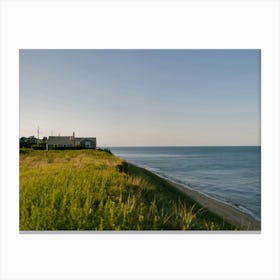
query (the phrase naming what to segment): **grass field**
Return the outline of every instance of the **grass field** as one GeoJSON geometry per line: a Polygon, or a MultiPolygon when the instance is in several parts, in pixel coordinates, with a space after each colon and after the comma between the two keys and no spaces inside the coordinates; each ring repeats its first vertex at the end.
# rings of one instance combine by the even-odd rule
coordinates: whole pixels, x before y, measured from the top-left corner
{"type": "Polygon", "coordinates": [[[68,150],[60,151],[56,150],[46,151],[26,149],[21,149],[20,154],[20,230],[232,230],[236,228],[225,222],[220,218],[200,206],[174,188],[169,182],[146,170],[127,163],[121,159],[107,152],[99,150],[68,150]]]}

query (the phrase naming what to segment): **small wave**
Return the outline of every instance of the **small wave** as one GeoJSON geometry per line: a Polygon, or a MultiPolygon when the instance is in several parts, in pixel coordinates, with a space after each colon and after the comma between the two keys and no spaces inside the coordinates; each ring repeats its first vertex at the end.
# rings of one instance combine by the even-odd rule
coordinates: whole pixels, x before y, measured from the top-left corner
{"type": "Polygon", "coordinates": [[[158,147],[138,148],[124,148],[114,147],[112,151],[133,164],[140,166],[156,174],[161,177],[183,186],[189,189],[200,193],[210,198],[229,205],[259,220],[261,215],[259,210],[260,206],[257,199],[262,195],[258,189],[258,170],[254,164],[250,164],[254,158],[251,157],[256,155],[251,153],[244,154],[244,148],[220,147],[194,147],[169,148],[165,147],[157,148],[158,147]],[[253,201],[253,195],[256,196],[256,202],[253,201]],[[239,166],[242,162],[247,164],[239,166]],[[195,160],[189,160],[195,158],[195,160]],[[249,171],[254,173],[248,173],[249,171]]]}
{"type": "Polygon", "coordinates": [[[259,217],[253,213],[253,212],[246,208],[240,205],[238,205],[237,208],[241,211],[247,214],[248,214],[256,219],[256,220],[261,221],[260,217],[259,217]]]}
{"type": "Polygon", "coordinates": [[[234,202],[228,200],[219,196],[219,197],[212,194],[210,195],[202,191],[196,189],[198,187],[193,184],[186,184],[186,183],[167,175],[160,172],[157,169],[143,166],[143,168],[145,168],[150,171],[154,173],[160,177],[164,179],[166,179],[174,183],[176,183],[181,185],[186,188],[199,193],[213,200],[226,204],[235,208],[242,212],[251,216],[257,220],[260,221],[260,218],[257,216],[251,211],[245,207],[238,204],[234,202]]]}

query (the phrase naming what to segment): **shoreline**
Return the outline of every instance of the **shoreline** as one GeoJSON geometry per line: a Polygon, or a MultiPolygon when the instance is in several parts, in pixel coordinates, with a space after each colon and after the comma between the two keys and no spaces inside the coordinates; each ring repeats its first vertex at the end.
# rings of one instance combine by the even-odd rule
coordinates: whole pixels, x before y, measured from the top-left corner
{"type": "MultiPolygon", "coordinates": [[[[221,203],[229,206],[249,216],[254,219],[258,222],[262,221],[261,220],[254,216],[252,212],[245,208],[236,204],[237,205],[234,205],[228,202],[224,201],[223,200],[212,196],[204,193],[200,191],[196,190],[194,190],[187,185],[183,183],[177,182],[174,180],[158,173],[154,171],[147,168],[146,169],[160,177],[164,179],[173,184],[175,184],[179,185],[184,188],[189,190],[190,191],[200,194],[203,196],[204,196],[219,203],[221,203]],[[244,208],[244,210],[243,211],[240,207],[244,208]]],[[[146,167],[141,167],[144,168],[146,167]]]]}
{"type": "Polygon", "coordinates": [[[170,179],[158,174],[155,172],[150,170],[145,167],[143,167],[133,164],[135,163],[127,162],[130,164],[146,170],[152,173],[162,179],[166,181],[172,186],[183,194],[189,197],[199,204],[204,208],[210,211],[223,219],[233,225],[241,228],[246,231],[261,231],[261,222],[256,219],[249,214],[244,212],[241,210],[225,202],[216,199],[195,190],[193,190],[186,186],[173,181],[170,179]]]}
{"type": "Polygon", "coordinates": [[[261,222],[256,219],[250,215],[238,209],[231,205],[215,199],[180,184],[176,183],[165,177],[162,177],[155,173],[158,176],[167,181],[175,188],[184,194],[188,196],[205,208],[217,215],[221,217],[226,221],[236,226],[244,228],[245,230],[260,231],[261,229],[261,222]]]}

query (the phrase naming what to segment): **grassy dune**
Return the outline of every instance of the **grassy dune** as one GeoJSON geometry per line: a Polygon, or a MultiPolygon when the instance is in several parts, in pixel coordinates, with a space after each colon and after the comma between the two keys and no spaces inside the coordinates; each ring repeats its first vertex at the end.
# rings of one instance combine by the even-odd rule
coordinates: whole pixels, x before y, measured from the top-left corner
{"type": "Polygon", "coordinates": [[[231,230],[236,228],[205,209],[177,190],[167,181],[144,169],[134,166],[107,152],[96,150],[79,150],[51,151],[29,150],[20,151],[20,230],[231,230]]]}

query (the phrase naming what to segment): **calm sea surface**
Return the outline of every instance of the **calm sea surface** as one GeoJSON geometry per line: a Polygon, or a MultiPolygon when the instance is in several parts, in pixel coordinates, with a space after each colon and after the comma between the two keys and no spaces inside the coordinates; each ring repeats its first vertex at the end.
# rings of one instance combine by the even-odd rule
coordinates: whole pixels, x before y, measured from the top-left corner
{"type": "Polygon", "coordinates": [[[132,163],[145,168],[157,174],[214,198],[230,204],[250,214],[259,220],[261,217],[261,147],[244,147],[114,147],[110,148],[113,153],[132,163]]]}

